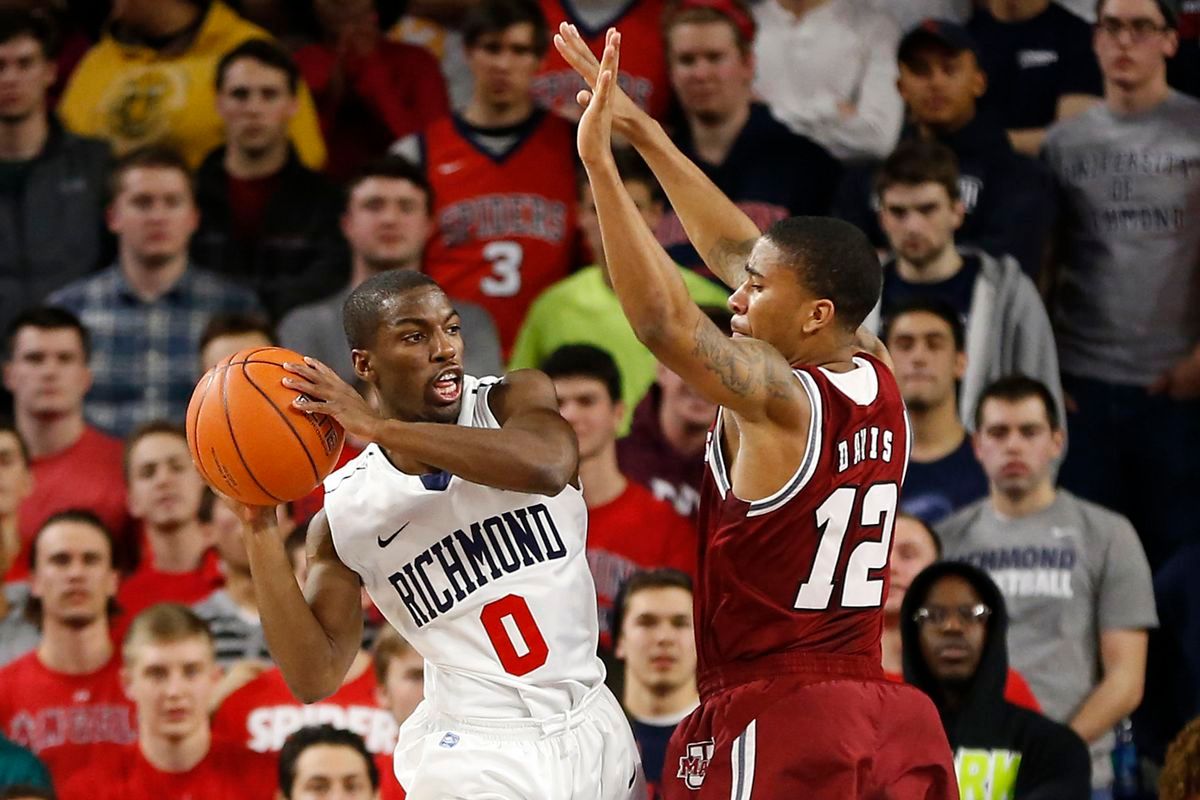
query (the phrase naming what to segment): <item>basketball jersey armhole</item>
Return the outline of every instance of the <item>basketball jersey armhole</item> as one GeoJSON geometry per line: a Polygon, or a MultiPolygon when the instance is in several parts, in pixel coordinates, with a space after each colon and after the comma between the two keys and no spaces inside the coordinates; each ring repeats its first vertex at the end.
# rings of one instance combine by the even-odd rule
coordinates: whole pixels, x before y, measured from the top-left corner
{"type": "Polygon", "coordinates": [[[811,409],[809,428],[804,455],[799,466],[793,475],[781,489],[766,498],[749,502],[749,508],[746,513],[747,517],[761,516],[784,506],[804,488],[815,474],[821,451],[823,428],[823,409],[820,391],[812,376],[802,370],[796,369],[792,371],[799,380],[810,401],[811,409]]]}

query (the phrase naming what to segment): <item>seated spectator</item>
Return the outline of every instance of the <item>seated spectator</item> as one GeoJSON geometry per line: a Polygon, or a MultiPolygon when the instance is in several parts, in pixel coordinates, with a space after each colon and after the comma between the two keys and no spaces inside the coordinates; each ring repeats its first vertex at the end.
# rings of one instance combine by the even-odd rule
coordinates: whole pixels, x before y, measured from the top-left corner
{"type": "MultiPolygon", "coordinates": [[[[148,145],[166,146],[181,153],[193,170],[223,140],[221,121],[215,111],[213,79],[217,62],[225,53],[248,39],[269,38],[267,32],[243,19],[220,0],[200,4],[189,0],[126,0],[113,4],[113,13],[99,43],[92,47],[79,63],[62,97],[60,112],[67,127],[76,133],[108,140],[119,156],[148,145]]],[[[311,168],[321,168],[326,156],[316,111],[305,87],[298,94],[299,110],[291,125],[292,138],[301,160],[311,168]]]]}
{"type": "Polygon", "coordinates": [[[1088,23],[1049,0],[986,0],[978,5],[966,28],[979,45],[979,59],[988,79],[988,88],[982,104],[995,112],[995,119],[1008,133],[1015,150],[1031,156],[1038,156],[1047,128],[1055,122],[1076,116],[1097,103],[1102,91],[1100,72],[1090,45],[1091,31],[1088,23]]]}
{"type": "Polygon", "coordinates": [[[242,350],[254,347],[268,347],[277,345],[274,330],[264,316],[256,314],[236,313],[220,313],[212,316],[206,325],[199,342],[200,366],[202,372],[206,372],[226,357],[242,350]]]}
{"type": "MultiPolygon", "coordinates": [[[[18,510],[23,498],[29,494],[32,484],[25,447],[14,425],[0,418],[0,576],[6,575],[22,548],[18,532],[18,510]]],[[[0,667],[37,648],[40,637],[37,627],[24,615],[24,606],[29,594],[27,584],[20,582],[0,582],[0,667]]]]}
{"type": "Polygon", "coordinates": [[[51,295],[50,302],[75,312],[93,336],[93,384],[84,408],[90,422],[115,435],[124,436],[140,424],[159,419],[183,420],[196,380],[194,359],[200,334],[210,315],[220,312],[252,312],[260,309],[250,291],[190,266],[187,248],[198,221],[189,171],[183,161],[168,151],[141,149],[118,161],[110,180],[112,198],[108,213],[109,226],[118,238],[118,262],[95,276],[73,283],[51,295]]]}
{"type": "Polygon", "coordinates": [[[1050,303],[1065,391],[1074,404],[1067,422],[1073,443],[1060,475],[1064,487],[1129,517],[1140,534],[1152,567],[1162,564],[1178,546],[1200,539],[1200,531],[1190,498],[1197,479],[1195,454],[1200,445],[1200,227],[1192,223],[1200,214],[1200,140],[1200,102],[1168,88],[1164,62],[1177,48],[1176,19],[1170,3],[1153,0],[1104,0],[1093,42],[1105,81],[1105,103],[1050,129],[1043,155],[1060,184],[1066,207],[1055,286],[1050,303]]]}
{"type": "Polygon", "coordinates": [[[55,79],[56,32],[48,14],[5,7],[0,13],[0,72],[5,75],[5,90],[0,96],[0,163],[5,167],[0,183],[0,330],[5,330],[20,311],[38,303],[52,290],[84,275],[99,265],[103,256],[103,197],[109,154],[105,143],[69,134],[47,107],[47,94],[55,79]]]}
{"type": "MultiPolygon", "coordinates": [[[[326,363],[348,382],[357,381],[342,323],[342,308],[353,289],[373,275],[392,269],[420,270],[425,247],[432,230],[432,197],[429,183],[422,171],[401,157],[391,156],[366,164],[347,186],[340,226],[351,255],[350,283],[328,297],[293,310],[280,323],[279,332],[283,345],[326,363]]],[[[502,371],[499,339],[491,316],[483,306],[457,298],[453,300],[460,317],[464,342],[464,367],[467,373],[476,376],[500,375],[502,371]]]]}
{"type": "Polygon", "coordinates": [[[6,337],[4,383],[13,392],[15,425],[28,450],[33,486],[20,508],[19,525],[21,551],[7,578],[18,581],[28,575],[29,547],[37,530],[52,514],[71,509],[85,509],[97,514],[117,541],[117,566],[130,565],[135,549],[125,497],[126,491],[122,465],[122,442],[86,423],[84,398],[94,381],[89,362],[92,350],[90,333],[73,313],[60,308],[40,307],[24,311],[12,322],[6,337]]]}
{"type": "MultiPolygon", "coordinates": [[[[384,625],[372,649],[372,661],[377,683],[378,704],[389,711],[398,726],[403,724],[416,709],[424,698],[424,659],[392,626],[384,625]]],[[[375,754],[375,760],[381,777],[380,800],[404,800],[405,792],[399,784],[393,768],[394,753],[375,754]]]]}
{"type": "Polygon", "coordinates": [[[567,345],[553,352],[540,368],[553,380],[559,401],[559,411],[574,430],[579,442],[579,478],[588,512],[587,558],[595,582],[599,612],[601,648],[611,648],[611,609],[616,593],[629,576],[640,570],[671,566],[694,576],[697,544],[695,527],[675,513],[670,505],[655,498],[650,491],[621,473],[616,458],[616,431],[624,414],[619,373],[613,359],[604,351],[589,345],[567,345]]]}
{"type": "MultiPolygon", "coordinates": [[[[958,198],[962,201],[961,220],[956,240],[961,244],[973,246],[997,258],[1011,254],[1029,276],[1039,274],[1054,216],[1054,193],[1049,176],[1039,163],[1014,151],[1001,124],[977,106],[987,87],[987,77],[979,63],[977,44],[962,27],[944,20],[928,20],[904,35],[899,48],[899,90],[908,107],[911,124],[901,135],[901,142],[919,139],[938,141],[955,154],[960,172],[958,198]]],[[[878,247],[888,245],[878,218],[879,197],[874,186],[876,167],[868,165],[848,173],[839,191],[837,215],[861,227],[878,247]]]]}
{"type": "Polygon", "coordinates": [[[651,794],[662,782],[667,745],[678,724],[699,705],[696,681],[697,659],[693,616],[692,581],[688,575],[673,569],[656,569],[633,574],[622,585],[613,606],[611,623],[616,658],[624,662],[622,706],[630,720],[651,794]]]}
{"type": "MultiPolygon", "coordinates": [[[[618,468],[629,478],[651,490],[655,497],[672,505],[677,513],[695,522],[705,467],[705,446],[718,406],[702,396],[679,376],[660,363],[657,367],[656,382],[635,410],[630,434],[617,441],[618,468]]],[[[723,330],[728,332],[730,314],[712,309],[708,316],[723,330]]]]}
{"type": "MultiPolygon", "coordinates": [[[[751,85],[754,77],[754,20],[739,0],[721,0],[711,3],[683,1],[665,17],[664,32],[671,81],[682,111],[682,121],[671,135],[677,147],[693,162],[764,231],[776,220],[802,214],[824,214],[829,211],[840,171],[838,163],[822,146],[794,133],[773,117],[766,104],[754,102],[751,85]]],[[[700,269],[703,254],[696,254],[677,215],[668,211],[655,234],[677,264],[700,269]]]]}
{"type": "Polygon", "coordinates": [[[976,413],[975,450],[990,483],[990,495],[937,525],[948,559],[965,561],[989,572],[1004,594],[1011,615],[1008,642],[1013,665],[1028,681],[1048,717],[1069,724],[1091,747],[1093,789],[1107,790],[1113,783],[1111,756],[1115,725],[1138,706],[1144,688],[1147,630],[1158,625],[1149,566],[1129,520],[1053,486],[1053,464],[1062,452],[1064,435],[1048,388],[1029,378],[1014,376],[993,383],[982,393],[976,413]]]}
{"type": "Polygon", "coordinates": [[[43,632],[37,650],[0,669],[0,732],[17,744],[32,750],[48,768],[60,798],[90,797],[116,750],[137,740],[132,705],[122,691],[119,675],[120,663],[111,638],[109,620],[116,611],[114,600],[118,578],[112,564],[112,537],[96,516],[86,512],[64,512],[51,517],[36,535],[31,553],[31,596],[25,611],[43,632]],[[76,735],[63,736],[68,728],[76,735]]]}
{"type": "MultiPolygon", "coordinates": [[[[881,640],[885,677],[896,682],[903,682],[903,653],[901,608],[907,592],[917,574],[942,558],[942,544],[936,533],[918,517],[902,512],[897,515],[894,527],[892,553],[889,563],[891,574],[890,588],[884,609],[884,624],[881,640]]],[[[1004,699],[1011,704],[1037,712],[1042,710],[1023,676],[1009,666],[1004,685],[1004,699]]]]}
{"type": "Polygon", "coordinates": [[[1159,800],[1194,800],[1200,796],[1200,717],[1192,721],[1176,738],[1169,749],[1165,763],[1158,782],[1159,800]]]}
{"type": "Polygon", "coordinates": [[[288,800],[323,800],[333,794],[345,800],[379,800],[380,775],[360,735],[326,724],[300,729],[288,738],[280,759],[278,796],[288,800]]]}
{"type": "Polygon", "coordinates": [[[143,610],[156,603],[169,602],[191,604],[206,598],[221,585],[221,576],[207,527],[200,518],[202,499],[208,490],[192,462],[184,429],[172,423],[152,422],[138,428],[127,440],[125,457],[130,514],[140,522],[150,552],[143,553],[139,568],[122,582],[117,599],[126,615],[126,625],[143,610]]]}
{"type": "Polygon", "coordinates": [[[328,154],[325,172],[341,182],[352,177],[366,161],[385,152],[394,141],[418,132],[450,112],[445,83],[436,59],[424,48],[384,38],[375,4],[372,0],[312,0],[312,10],[320,27],[321,39],[298,50],[294,58],[316,101],[328,154]]]}
{"type": "Polygon", "coordinates": [[[46,768],[31,751],[12,742],[0,733],[0,797],[8,798],[25,797],[32,798],[42,796],[31,790],[39,789],[47,792],[46,796],[53,800],[52,786],[50,776],[46,768]]]}
{"type": "Polygon", "coordinates": [[[273,764],[233,743],[213,740],[208,703],[221,673],[215,661],[213,637],[202,620],[182,605],[159,603],[137,615],[124,638],[122,680],[126,692],[136,705],[138,740],[122,750],[103,774],[103,781],[96,786],[101,796],[118,800],[160,800],[164,798],[236,798],[247,800],[272,800],[275,786],[273,764]]]}
{"type": "MultiPolygon", "coordinates": [[[[671,92],[665,55],[661,46],[661,23],[668,3],[663,0],[606,0],[591,4],[578,4],[565,0],[540,0],[540,5],[553,33],[564,21],[576,26],[582,38],[598,59],[603,52],[607,28],[615,27],[621,31],[623,45],[618,85],[637,105],[656,119],[664,120],[670,107],[671,92]]],[[[574,121],[579,119],[581,110],[576,101],[578,91],[587,88],[583,80],[562,58],[556,49],[550,47],[533,85],[534,97],[538,104],[574,121]]]]}
{"type": "MultiPolygon", "coordinates": [[[[579,170],[579,226],[595,263],[552,285],[535,300],[520,328],[509,363],[509,369],[536,368],[555,350],[566,344],[590,344],[604,349],[612,355],[620,370],[626,417],[622,420],[621,433],[627,433],[634,409],[654,382],[656,361],[652,353],[639,342],[621,308],[608,274],[598,220],[586,173],[579,170]]],[[[645,163],[631,149],[617,150],[617,165],[626,189],[634,199],[647,225],[653,230],[663,216],[663,203],[661,190],[645,163]]],[[[693,299],[700,305],[724,309],[727,292],[689,270],[680,269],[693,299]]]]}
{"type": "Polygon", "coordinates": [[[341,686],[334,694],[316,703],[305,704],[295,698],[277,666],[267,670],[230,694],[213,714],[213,737],[236,743],[256,753],[269,754],[272,759],[281,759],[286,740],[304,726],[330,723],[341,729],[346,729],[363,738],[371,756],[392,755],[396,745],[398,726],[389,710],[379,706],[377,692],[378,688],[370,654],[361,649],[355,657],[341,686]]]}
{"type": "MultiPolygon", "coordinates": [[[[270,667],[270,657],[259,617],[257,600],[251,579],[249,559],[242,536],[242,522],[226,503],[215,500],[214,494],[206,493],[205,503],[210,506],[210,535],[219,559],[218,571],[224,584],[192,606],[192,610],[204,621],[214,640],[216,662],[220,668],[227,670],[238,662],[248,661],[259,664],[258,673],[270,667]]],[[[278,534],[286,540],[295,527],[287,514],[286,505],[277,507],[278,534]]]]}
{"type": "Polygon", "coordinates": [[[901,304],[914,297],[936,297],[950,304],[966,324],[964,348],[971,356],[962,375],[961,401],[964,423],[971,428],[970,416],[980,391],[989,382],[1016,372],[1037,378],[1052,388],[1060,415],[1063,411],[1054,338],[1046,311],[1035,286],[1012,257],[996,257],[979,249],[955,245],[954,236],[965,218],[961,182],[953,152],[939,143],[919,140],[903,143],[879,170],[876,180],[880,222],[894,255],[885,262],[880,311],[884,324],[901,304]]]}
{"type": "Polygon", "coordinates": [[[814,140],[843,162],[883,158],[894,149],[903,121],[904,105],[896,89],[897,71],[895,55],[901,33],[892,16],[854,0],[764,0],[753,7],[758,29],[754,47],[756,66],[754,93],[768,104],[774,117],[787,125],[794,132],[814,140]]]}
{"type": "Polygon", "coordinates": [[[301,164],[288,137],[288,124],[297,112],[298,68],[287,53],[268,40],[250,39],[220,58],[215,75],[217,111],[223,123],[226,143],[207,155],[196,174],[196,204],[202,218],[190,245],[191,258],[205,268],[254,288],[267,311],[276,319],[291,308],[329,292],[339,283],[338,268],[344,263],[336,221],[341,194],[327,178],[301,164]]]}
{"type": "Polygon", "coordinates": [[[425,252],[425,269],[449,296],[479,303],[492,315],[499,333],[504,358],[531,303],[546,287],[566,276],[573,263],[575,240],[575,137],[570,123],[535,106],[531,84],[550,43],[546,20],[535,0],[485,0],[469,7],[462,23],[468,64],[475,79],[472,98],[462,112],[434,123],[419,136],[400,141],[393,151],[423,165],[431,188],[436,229],[425,252]]]}
{"type": "Polygon", "coordinates": [[[970,438],[958,411],[958,385],[966,368],[966,357],[963,351],[963,329],[960,319],[950,306],[933,298],[914,298],[899,307],[892,316],[883,339],[893,359],[895,376],[908,412],[911,429],[910,457],[900,509],[931,526],[958,509],[988,495],[988,482],[974,455],[970,438]]]}
{"type": "Polygon", "coordinates": [[[1088,749],[1078,735],[1069,728],[1007,700],[1002,692],[1008,667],[1006,639],[1007,620],[1003,595],[985,572],[966,564],[946,562],[927,568],[915,578],[904,600],[901,614],[905,680],[928,694],[938,708],[954,757],[961,797],[1052,798],[1056,800],[1088,800],[1092,798],[1088,749]]]}

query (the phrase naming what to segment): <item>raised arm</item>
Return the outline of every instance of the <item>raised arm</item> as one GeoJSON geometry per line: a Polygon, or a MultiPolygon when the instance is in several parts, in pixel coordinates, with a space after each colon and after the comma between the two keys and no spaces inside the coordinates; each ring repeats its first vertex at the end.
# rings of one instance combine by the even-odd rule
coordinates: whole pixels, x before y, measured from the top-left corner
{"type": "Polygon", "coordinates": [[[323,511],[318,512],[309,523],[307,538],[308,573],[303,593],[298,585],[277,526],[274,508],[242,508],[243,532],[263,630],[269,649],[292,693],[303,702],[312,703],[331,695],[340,687],[360,645],[362,630],[359,577],[339,560],[334,550],[329,524],[323,511]]]}
{"type": "Polygon", "coordinates": [[[305,363],[284,365],[295,374],[287,379],[287,385],[314,399],[299,398],[295,406],[310,413],[323,413],[335,417],[349,433],[376,443],[390,452],[399,452],[431,468],[442,470],[470,481],[496,488],[554,496],[577,477],[578,467],[578,445],[571,426],[560,416],[553,384],[541,371],[521,370],[510,373],[490,395],[492,409],[502,427],[495,429],[384,419],[329,367],[314,359],[306,358],[305,363]]]}
{"type": "MultiPolygon", "coordinates": [[[[616,32],[610,31],[595,97],[582,97],[588,104],[579,126],[579,152],[590,179],[611,280],[624,312],[639,339],[668,367],[709,400],[728,407],[748,422],[798,418],[798,405],[806,402],[787,362],[772,346],[752,338],[729,339],[695,306],[677,269],[643,221],[618,174],[611,150],[612,108],[620,38],[616,32]]],[[[742,283],[747,275],[742,262],[742,283]]]]}
{"type": "MultiPolygon", "coordinates": [[[[752,220],[718,189],[701,169],[680,152],[656,121],[635,105],[619,88],[614,86],[612,91],[613,129],[635,147],[654,173],[680,219],[691,242],[710,270],[731,288],[736,288],[744,279],[744,267],[751,248],[761,233],[752,220]]],[[[564,58],[594,90],[601,65],[572,24],[562,23],[554,44],[564,58]]]]}

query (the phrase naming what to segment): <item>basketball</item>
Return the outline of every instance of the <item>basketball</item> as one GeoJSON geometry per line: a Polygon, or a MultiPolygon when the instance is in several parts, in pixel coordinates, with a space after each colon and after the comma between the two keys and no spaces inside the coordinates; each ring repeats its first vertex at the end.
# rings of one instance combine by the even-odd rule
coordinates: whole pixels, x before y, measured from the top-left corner
{"type": "Polygon", "coordinates": [[[283,385],[280,380],[289,374],[281,365],[286,362],[302,362],[303,357],[295,351],[274,346],[245,349],[222,360],[200,379],[189,403],[186,420],[187,441],[193,461],[203,477],[217,491],[243,503],[262,507],[301,499],[316,487],[335,467],[344,442],[344,429],[330,416],[308,414],[291,406],[300,393],[283,385]]]}

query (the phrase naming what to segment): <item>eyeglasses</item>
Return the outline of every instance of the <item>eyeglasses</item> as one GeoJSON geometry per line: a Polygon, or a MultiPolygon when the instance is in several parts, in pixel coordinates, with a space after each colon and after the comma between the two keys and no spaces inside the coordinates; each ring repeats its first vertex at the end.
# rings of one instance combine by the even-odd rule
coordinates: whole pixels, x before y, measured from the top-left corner
{"type": "Polygon", "coordinates": [[[1128,20],[1115,17],[1105,17],[1096,24],[1096,29],[1112,39],[1117,40],[1121,34],[1127,32],[1132,43],[1140,43],[1155,34],[1163,33],[1170,28],[1166,25],[1161,25],[1148,18],[1139,18],[1128,20]]]}
{"type": "Polygon", "coordinates": [[[913,614],[913,619],[919,626],[930,625],[942,628],[953,614],[963,626],[983,624],[991,614],[991,609],[983,603],[973,605],[967,605],[954,607],[938,606],[921,607],[913,614]]]}

